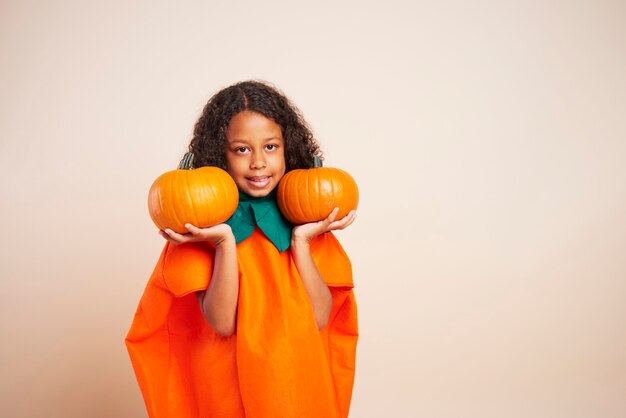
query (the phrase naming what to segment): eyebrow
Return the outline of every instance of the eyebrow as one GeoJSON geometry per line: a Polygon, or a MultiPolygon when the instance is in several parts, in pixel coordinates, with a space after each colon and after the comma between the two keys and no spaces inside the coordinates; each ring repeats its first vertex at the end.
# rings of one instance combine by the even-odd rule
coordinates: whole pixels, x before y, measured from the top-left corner
{"type": "MultiPolygon", "coordinates": [[[[242,139],[238,139],[228,140],[227,138],[228,143],[230,144],[238,142],[246,144],[250,143],[248,142],[250,141],[242,139]]],[[[285,140],[281,137],[273,136],[275,137],[270,137],[263,140],[264,142],[268,142],[274,140],[285,140]]]]}

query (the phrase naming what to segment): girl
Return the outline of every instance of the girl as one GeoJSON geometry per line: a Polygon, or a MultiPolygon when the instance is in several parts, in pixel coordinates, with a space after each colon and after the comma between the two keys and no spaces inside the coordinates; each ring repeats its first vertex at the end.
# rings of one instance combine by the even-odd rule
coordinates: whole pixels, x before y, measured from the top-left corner
{"type": "Polygon", "coordinates": [[[269,85],[254,80],[233,85],[219,92],[210,99],[196,125],[189,149],[195,156],[195,167],[209,165],[221,167],[231,175],[240,192],[240,202],[236,212],[226,223],[207,228],[186,225],[189,233],[182,235],[168,229],[159,232],[167,242],[141,300],[126,342],[150,417],[347,417],[354,376],[357,323],[350,261],[330,231],[344,229],[355,220],[354,210],[342,219],[336,219],[337,208],[323,221],[292,227],[281,216],[275,201],[276,187],[285,173],[293,169],[312,167],[313,156],[320,154],[319,147],[299,112],[284,95],[269,85]]]}

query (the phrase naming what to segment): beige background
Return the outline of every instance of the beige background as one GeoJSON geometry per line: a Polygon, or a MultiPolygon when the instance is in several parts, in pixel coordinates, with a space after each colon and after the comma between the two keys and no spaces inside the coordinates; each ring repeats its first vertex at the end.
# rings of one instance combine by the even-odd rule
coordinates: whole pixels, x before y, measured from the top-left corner
{"type": "Polygon", "coordinates": [[[339,235],[353,261],[361,329],[352,417],[625,417],[626,411],[626,3],[619,1],[448,1],[224,2],[110,2],[3,0],[0,4],[0,168],[1,172],[0,409],[6,417],[138,417],[146,416],[123,341],[144,286],[163,244],[148,216],[145,196],[154,177],[178,164],[204,102],[217,90],[241,79],[260,78],[274,82],[299,105],[326,150],[327,164],[344,168],[359,181],[362,197],[357,224],[339,235]]]}

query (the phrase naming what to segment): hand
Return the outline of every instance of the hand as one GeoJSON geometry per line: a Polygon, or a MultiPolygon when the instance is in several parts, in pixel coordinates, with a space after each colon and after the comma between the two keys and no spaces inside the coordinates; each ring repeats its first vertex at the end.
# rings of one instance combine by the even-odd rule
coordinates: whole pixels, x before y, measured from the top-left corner
{"type": "Polygon", "coordinates": [[[190,233],[180,234],[168,228],[164,230],[160,230],[159,233],[163,238],[176,245],[191,242],[208,241],[212,243],[216,246],[232,238],[234,243],[234,236],[230,226],[222,223],[208,228],[199,228],[189,224],[185,224],[185,226],[190,233]]]}
{"type": "Polygon", "coordinates": [[[292,234],[292,240],[301,241],[308,243],[317,236],[323,233],[335,230],[342,230],[344,229],[353,223],[356,217],[356,211],[354,210],[350,211],[345,217],[339,220],[335,220],[335,219],[339,210],[336,206],[327,218],[321,221],[301,225],[294,227],[292,234]]]}

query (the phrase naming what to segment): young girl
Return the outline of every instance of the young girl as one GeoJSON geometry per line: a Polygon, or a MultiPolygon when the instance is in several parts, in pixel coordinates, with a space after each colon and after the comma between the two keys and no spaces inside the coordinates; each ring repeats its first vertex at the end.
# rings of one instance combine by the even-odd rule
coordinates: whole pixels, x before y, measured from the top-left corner
{"type": "Polygon", "coordinates": [[[248,81],[233,85],[219,92],[210,99],[196,125],[189,149],[195,156],[195,167],[210,165],[221,167],[229,173],[239,189],[240,202],[236,212],[226,223],[207,228],[185,225],[190,232],[182,235],[168,229],[160,232],[167,242],[140,302],[126,342],[150,417],[213,417],[226,418],[249,417],[347,417],[354,378],[357,321],[350,261],[330,231],[344,229],[354,221],[356,214],[352,211],[344,219],[336,219],[336,209],[323,221],[292,227],[281,216],[275,201],[276,187],[287,171],[302,168],[311,168],[314,156],[320,154],[319,147],[299,112],[282,93],[262,82],[248,81]]]}

